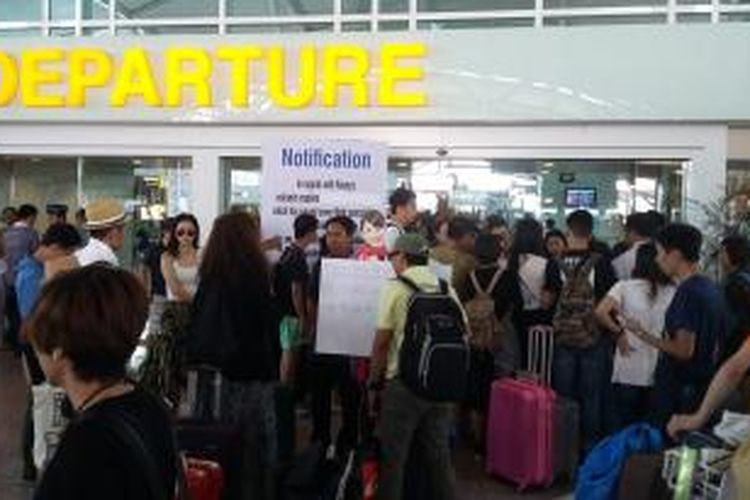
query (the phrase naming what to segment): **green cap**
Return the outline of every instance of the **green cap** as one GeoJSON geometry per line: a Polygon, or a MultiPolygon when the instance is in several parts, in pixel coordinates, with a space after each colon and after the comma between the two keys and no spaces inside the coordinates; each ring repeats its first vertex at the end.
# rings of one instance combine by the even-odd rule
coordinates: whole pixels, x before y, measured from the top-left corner
{"type": "Polygon", "coordinates": [[[393,247],[393,251],[405,254],[406,255],[419,257],[420,256],[426,256],[429,252],[429,245],[426,239],[419,234],[415,233],[407,233],[398,237],[393,247]]]}

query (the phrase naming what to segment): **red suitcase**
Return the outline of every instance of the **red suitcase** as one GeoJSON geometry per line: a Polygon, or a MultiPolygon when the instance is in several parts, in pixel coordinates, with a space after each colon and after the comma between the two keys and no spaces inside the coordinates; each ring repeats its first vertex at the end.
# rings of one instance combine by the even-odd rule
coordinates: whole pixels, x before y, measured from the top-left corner
{"type": "Polygon", "coordinates": [[[187,458],[186,463],[186,481],[190,500],[221,500],[224,489],[224,473],[220,465],[215,462],[191,458],[187,458]]]}

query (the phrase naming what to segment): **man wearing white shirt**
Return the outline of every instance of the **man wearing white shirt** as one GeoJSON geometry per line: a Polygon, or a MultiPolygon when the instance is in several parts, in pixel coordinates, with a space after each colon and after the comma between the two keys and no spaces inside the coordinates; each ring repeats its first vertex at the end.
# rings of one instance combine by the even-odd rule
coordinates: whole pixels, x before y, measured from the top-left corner
{"type": "Polygon", "coordinates": [[[630,280],[636,264],[636,257],[639,247],[643,244],[650,241],[659,229],[655,224],[654,218],[647,213],[639,212],[628,216],[625,227],[626,231],[626,239],[629,249],[613,260],[612,263],[613,268],[619,281],[630,280]]]}
{"type": "Polygon", "coordinates": [[[103,262],[115,266],[119,266],[119,260],[115,252],[123,247],[125,239],[125,225],[127,218],[123,205],[117,200],[105,198],[91,202],[86,208],[87,220],[85,227],[90,233],[89,243],[75,254],[80,266],[86,266],[99,262],[103,262]]]}

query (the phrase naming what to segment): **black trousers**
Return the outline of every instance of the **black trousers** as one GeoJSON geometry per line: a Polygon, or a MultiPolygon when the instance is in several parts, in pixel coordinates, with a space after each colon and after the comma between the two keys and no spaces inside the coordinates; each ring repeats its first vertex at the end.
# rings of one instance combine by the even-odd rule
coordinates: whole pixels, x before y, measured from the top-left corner
{"type": "Polygon", "coordinates": [[[342,356],[317,354],[310,352],[306,357],[305,379],[312,396],[313,440],[321,442],[326,446],[332,443],[331,434],[332,393],[334,389],[338,393],[342,409],[342,425],[336,441],[337,453],[341,454],[349,451],[356,445],[360,432],[359,410],[363,396],[362,391],[353,376],[350,358],[342,356]]]}
{"type": "Polygon", "coordinates": [[[14,286],[8,286],[6,292],[5,315],[7,319],[7,325],[4,336],[5,343],[15,351],[19,351],[20,341],[19,337],[20,333],[21,320],[19,310],[17,294],[14,286]]]}

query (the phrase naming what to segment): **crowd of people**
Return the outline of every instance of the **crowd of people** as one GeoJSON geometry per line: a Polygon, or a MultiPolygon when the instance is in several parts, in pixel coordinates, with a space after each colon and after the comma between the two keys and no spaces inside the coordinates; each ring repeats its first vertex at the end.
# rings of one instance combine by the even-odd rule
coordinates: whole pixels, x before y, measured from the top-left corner
{"type": "MultiPolygon", "coordinates": [[[[409,487],[432,499],[458,499],[452,455],[456,442],[465,439],[478,455],[484,453],[491,385],[496,378],[531,370],[527,332],[541,325],[555,332],[551,383],[556,393],[579,404],[583,453],[605,437],[634,422],[649,421],[673,434],[704,426],[742,380],[750,361],[750,244],[744,236],[730,234],[720,243],[721,282],[701,273],[703,237],[697,227],[668,221],[658,212],[629,214],[622,240],[612,248],[594,236],[595,217],[583,209],[569,213],[562,229],[527,216],[511,223],[493,215],[483,220],[444,211],[430,217],[418,213],[415,192],[400,187],[389,197],[389,217],[370,212],[360,223],[340,214],[322,222],[308,213],[295,218],[291,240],[271,264],[258,219],[247,213],[228,213],[217,218],[204,245],[196,217],[185,213],[165,222],[157,240],[142,255],[147,272],[137,276],[119,268],[116,253],[123,245],[127,217],[121,203],[104,199],[90,203],[77,226],[66,223],[65,207],[49,206],[49,227],[40,238],[34,228],[37,210],[29,205],[3,212],[4,287],[7,345],[23,353],[31,386],[47,381],[64,389],[71,406],[71,421],[38,484],[35,499],[168,498],[182,471],[171,420],[184,414],[209,416],[238,427],[243,450],[238,499],[283,499],[283,465],[294,457],[297,407],[308,409],[312,419],[311,439],[327,457],[345,461],[372,429],[380,444],[378,499],[418,498],[409,487]],[[318,353],[315,349],[323,259],[387,260],[397,277],[384,285],[379,303],[370,305],[378,320],[370,359],[318,353]],[[453,320],[467,337],[471,360],[466,366],[438,367],[430,387],[415,388],[404,352],[418,329],[413,303],[417,293],[447,296],[456,306],[453,320]],[[148,356],[133,380],[127,364],[148,323],[148,356]],[[466,367],[466,393],[460,398],[426,397],[459,378],[466,367]],[[384,233],[382,250],[368,243],[377,231],[384,233]],[[341,424],[334,426],[333,401],[341,406],[341,424]]],[[[35,477],[30,448],[34,430],[29,412],[23,446],[28,479],[35,477]]]]}

